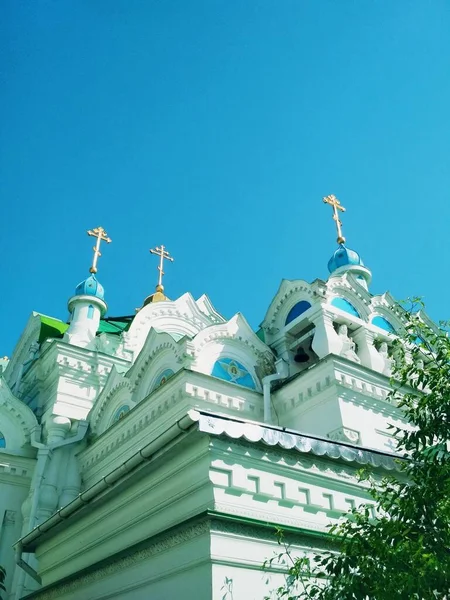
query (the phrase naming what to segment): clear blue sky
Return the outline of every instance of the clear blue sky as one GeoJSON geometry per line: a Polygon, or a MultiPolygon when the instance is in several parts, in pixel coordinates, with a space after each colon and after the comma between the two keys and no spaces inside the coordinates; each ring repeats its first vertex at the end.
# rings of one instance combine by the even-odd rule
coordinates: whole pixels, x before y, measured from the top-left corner
{"type": "Polygon", "coordinates": [[[424,294],[429,313],[437,319],[450,317],[448,278],[450,203],[450,3],[446,0],[77,0],[3,0],[0,9],[1,112],[0,169],[2,284],[0,298],[1,331],[0,354],[10,354],[32,310],[65,319],[67,301],[77,283],[88,274],[92,243],[85,231],[101,224],[113,239],[100,260],[99,278],[105,288],[110,315],[132,314],[156,283],[156,260],[147,250],[163,242],[176,258],[167,268],[166,291],[173,299],[188,290],[196,297],[206,292],[220,312],[229,317],[240,310],[256,329],[282,278],[326,278],[327,262],[336,245],[330,210],[320,199],[334,192],[346,207],[344,230],[349,246],[359,251],[374,277],[371,292],[391,291],[397,298],[424,294]]]}

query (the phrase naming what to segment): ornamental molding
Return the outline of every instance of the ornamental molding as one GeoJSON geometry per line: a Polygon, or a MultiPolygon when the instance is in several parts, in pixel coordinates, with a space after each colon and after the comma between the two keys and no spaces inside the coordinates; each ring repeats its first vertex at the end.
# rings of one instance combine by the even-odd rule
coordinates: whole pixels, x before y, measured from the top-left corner
{"type": "Polygon", "coordinates": [[[166,332],[172,332],[191,337],[197,334],[200,330],[217,322],[218,314],[215,310],[213,315],[208,314],[200,309],[190,293],[186,293],[174,301],[165,301],[154,304],[149,304],[141,309],[132,322],[126,337],[128,347],[133,351],[140,350],[145,343],[143,337],[147,338],[150,328],[155,327],[166,332]],[[162,319],[163,323],[159,323],[162,319]]]}
{"type": "MultiPolygon", "coordinates": [[[[244,523],[237,521],[221,519],[219,514],[217,518],[213,518],[211,522],[211,529],[209,533],[218,535],[222,534],[257,539],[263,542],[277,544],[277,539],[275,533],[275,525],[272,529],[265,524],[273,521],[273,514],[271,519],[263,521],[261,525],[244,523]]],[[[301,532],[297,533],[290,531],[285,533],[289,540],[289,543],[299,543],[304,544],[308,537],[307,533],[301,532]]],[[[325,538],[321,544],[324,547],[325,538]]],[[[329,542],[326,547],[330,546],[329,542]]]]}
{"type": "MultiPolygon", "coordinates": [[[[261,395],[257,392],[244,388],[245,396],[239,394],[238,386],[193,371],[181,370],[176,373],[162,386],[155,389],[142,401],[132,406],[130,411],[125,418],[101,432],[94,431],[98,436],[80,457],[80,466],[83,472],[94,467],[134,439],[144,430],[152,428],[157,428],[169,412],[181,408],[183,401],[187,411],[189,407],[201,405],[205,407],[210,406],[212,410],[231,411],[253,419],[262,419],[261,395]]],[[[105,414],[106,408],[111,403],[104,401],[101,414],[105,414]]],[[[101,415],[95,415],[95,428],[101,421],[101,415]]]]}
{"type": "Polygon", "coordinates": [[[23,445],[30,441],[31,432],[38,424],[36,417],[29,407],[14,396],[4,378],[0,376],[0,411],[3,409],[10,415],[12,420],[17,424],[22,434],[22,445],[23,445]]]}
{"type": "Polygon", "coordinates": [[[11,358],[5,370],[4,375],[6,382],[11,386],[14,384],[17,377],[18,371],[25,361],[30,351],[31,345],[36,342],[39,338],[41,323],[40,317],[38,313],[33,312],[29,319],[21,336],[14,350],[11,358]]]}
{"type": "MultiPolygon", "coordinates": [[[[35,592],[31,597],[35,600],[58,600],[66,594],[72,593],[80,590],[83,586],[91,584],[109,577],[149,559],[158,554],[202,535],[210,533],[211,525],[210,520],[204,520],[189,526],[181,526],[171,531],[171,534],[162,534],[151,538],[149,545],[145,548],[134,552],[120,559],[116,560],[112,557],[111,562],[107,565],[80,576],[72,575],[70,581],[63,584],[55,584],[49,589],[35,592]]],[[[130,588],[134,587],[134,584],[130,582],[130,588]]],[[[182,564],[176,566],[182,569],[182,564]]]]}
{"type": "Polygon", "coordinates": [[[186,338],[183,338],[177,342],[173,339],[171,335],[165,332],[159,332],[152,328],[134,364],[126,375],[131,382],[131,388],[133,393],[141,383],[148,370],[148,367],[152,360],[163,352],[168,352],[172,354],[177,363],[182,363],[186,355],[190,355],[191,349],[185,344],[186,338]]]}
{"type": "Polygon", "coordinates": [[[389,377],[369,369],[337,355],[329,355],[310,370],[301,374],[296,378],[273,393],[273,397],[277,403],[277,410],[280,414],[286,414],[293,410],[328,391],[335,389],[336,400],[341,397],[344,399],[369,408],[374,411],[392,416],[399,416],[400,410],[397,406],[397,402],[392,400],[389,396],[391,390],[389,377]]]}
{"type": "Polygon", "coordinates": [[[264,521],[270,521],[276,518],[277,523],[284,522],[285,517],[297,526],[320,528],[323,517],[317,516],[318,512],[324,512],[328,518],[336,519],[367,497],[367,487],[356,482],[342,481],[335,477],[326,477],[323,473],[319,475],[308,470],[301,471],[289,469],[279,470],[269,472],[261,466],[257,467],[247,462],[237,463],[230,467],[229,462],[216,460],[214,465],[210,469],[210,478],[215,490],[215,497],[221,503],[213,508],[222,512],[234,514],[244,512],[245,516],[264,521]],[[302,511],[312,515],[303,520],[302,511]],[[266,504],[267,510],[261,509],[266,504]],[[330,486],[330,480],[335,484],[330,486]]]}
{"type": "Polygon", "coordinates": [[[372,311],[370,315],[370,322],[374,316],[380,316],[386,318],[393,325],[397,332],[404,332],[404,320],[402,316],[402,310],[396,302],[389,303],[386,301],[385,294],[372,297],[371,306],[372,311]]]}
{"type": "Polygon", "coordinates": [[[195,301],[199,309],[208,317],[215,323],[225,322],[226,320],[214,307],[211,301],[207,295],[203,294],[202,296],[195,301]]]}
{"type": "MultiPolygon", "coordinates": [[[[259,520],[263,522],[272,522],[274,519],[274,515],[273,511],[267,511],[253,510],[239,506],[220,503],[215,503],[214,508],[215,511],[240,517],[244,517],[259,520]]],[[[281,525],[286,525],[318,532],[326,533],[328,530],[327,524],[301,519],[289,517],[283,515],[277,514],[276,519],[277,523],[281,525]]]]}
{"type": "Polygon", "coordinates": [[[292,296],[298,293],[298,298],[295,298],[293,304],[304,299],[308,300],[313,304],[315,294],[314,293],[314,284],[310,284],[303,280],[291,280],[283,279],[277,292],[269,307],[269,308],[261,325],[265,330],[272,328],[275,324],[280,312],[289,300],[293,300],[292,296]]]}
{"type": "MultiPolygon", "coordinates": [[[[356,476],[356,469],[351,467],[346,467],[342,463],[334,461],[332,466],[328,460],[321,460],[313,455],[302,455],[294,454],[288,450],[284,450],[279,447],[264,448],[240,440],[233,442],[233,451],[241,455],[243,463],[246,463],[254,469],[263,469],[262,464],[267,463],[271,464],[271,469],[275,469],[274,473],[284,477],[288,476],[292,476],[292,468],[297,472],[311,473],[323,479],[331,479],[357,488],[361,488],[365,487],[356,476]]],[[[226,451],[229,446],[222,440],[212,440],[211,445],[213,450],[226,451]]],[[[325,487],[328,483],[324,483],[325,487]]]]}
{"type": "Polygon", "coordinates": [[[238,345],[246,346],[251,349],[257,359],[262,357],[268,353],[272,354],[270,348],[256,336],[245,318],[241,313],[237,313],[229,321],[208,327],[197,334],[193,340],[194,345],[198,354],[210,343],[226,339],[238,345]]]}
{"type": "MultiPolygon", "coordinates": [[[[372,296],[359,282],[355,275],[351,272],[346,272],[341,276],[341,280],[344,285],[353,291],[353,292],[365,305],[369,305],[371,301],[372,296]]],[[[337,278],[331,277],[329,281],[330,281],[331,285],[337,278]]]]}
{"type": "Polygon", "coordinates": [[[156,423],[157,420],[179,404],[185,398],[184,389],[179,389],[170,394],[168,392],[169,381],[162,388],[158,388],[155,392],[159,392],[164,391],[165,393],[160,399],[152,404],[152,409],[143,414],[142,410],[138,410],[142,403],[133,406],[125,418],[113,424],[104,431],[98,434],[100,435],[87,450],[86,456],[80,459],[80,465],[83,471],[94,466],[117,451],[131,440],[134,440],[139,433],[156,423]],[[112,434],[107,441],[102,437],[108,433],[112,434]]]}
{"type": "MultiPolygon", "coordinates": [[[[331,307],[333,311],[340,309],[330,304],[335,297],[342,297],[352,303],[360,314],[362,318],[355,317],[351,315],[352,319],[366,321],[368,320],[370,313],[369,306],[370,302],[366,295],[354,289],[346,279],[341,279],[336,282],[330,281],[328,285],[329,292],[328,299],[329,303],[326,308],[331,307]]],[[[361,290],[366,291],[361,288],[361,290]]]]}
{"type": "Polygon", "coordinates": [[[19,485],[22,485],[28,488],[30,482],[25,480],[31,480],[35,463],[35,459],[29,459],[33,463],[26,467],[14,458],[12,460],[10,454],[1,452],[0,455],[0,481],[3,476],[9,476],[19,478],[19,485]],[[7,455],[7,463],[2,462],[7,455]]]}
{"type": "Polygon", "coordinates": [[[97,428],[97,427],[112,401],[112,400],[122,389],[126,389],[129,393],[131,398],[132,388],[130,380],[123,375],[118,373],[117,369],[113,366],[103,389],[99,395],[94,406],[89,415],[89,420],[95,433],[97,428]]]}

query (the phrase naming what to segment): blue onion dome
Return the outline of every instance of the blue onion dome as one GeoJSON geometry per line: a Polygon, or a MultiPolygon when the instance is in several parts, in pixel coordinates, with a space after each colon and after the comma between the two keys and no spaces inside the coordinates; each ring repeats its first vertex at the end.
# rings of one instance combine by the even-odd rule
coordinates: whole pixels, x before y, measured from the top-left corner
{"type": "Polygon", "coordinates": [[[93,273],[85,280],[78,284],[75,290],[75,295],[87,295],[96,297],[102,300],[104,299],[104,289],[102,285],[98,281],[93,273]]]}
{"type": "Polygon", "coordinates": [[[338,249],[334,253],[328,263],[328,268],[330,273],[343,266],[356,265],[364,266],[363,262],[357,252],[353,250],[346,248],[344,244],[340,244],[338,249]]]}

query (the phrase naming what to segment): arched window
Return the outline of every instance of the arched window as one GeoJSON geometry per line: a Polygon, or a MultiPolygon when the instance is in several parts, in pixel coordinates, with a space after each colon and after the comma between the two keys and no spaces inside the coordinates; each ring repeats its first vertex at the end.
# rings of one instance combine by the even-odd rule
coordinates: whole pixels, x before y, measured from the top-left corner
{"type": "Polygon", "coordinates": [[[5,448],[6,446],[6,441],[4,436],[0,431],[0,448],[5,448]]]}
{"type": "Polygon", "coordinates": [[[211,374],[215,377],[253,389],[257,388],[256,387],[253,379],[249,372],[242,364],[235,360],[230,358],[219,358],[214,365],[211,374]]]}
{"type": "Polygon", "coordinates": [[[130,407],[127,405],[122,405],[121,407],[117,409],[113,416],[112,423],[114,423],[118,421],[124,417],[130,410],[130,407]]]}
{"type": "Polygon", "coordinates": [[[378,316],[373,317],[371,321],[373,325],[390,333],[395,333],[395,330],[391,323],[388,320],[381,316],[377,315],[378,316]]]}
{"type": "Polygon", "coordinates": [[[294,306],[289,312],[286,318],[285,325],[289,324],[292,321],[303,313],[311,307],[310,303],[304,300],[302,300],[294,305],[294,306]]]}
{"type": "Polygon", "coordinates": [[[340,297],[337,297],[332,300],[331,305],[356,317],[361,318],[360,315],[356,309],[349,301],[344,298],[340,297]]]}
{"type": "Polygon", "coordinates": [[[91,305],[90,304],[88,308],[87,317],[88,319],[92,319],[94,314],[94,307],[91,305]]]}
{"type": "Polygon", "coordinates": [[[171,369],[165,369],[157,378],[153,386],[151,391],[152,391],[164,384],[165,384],[168,379],[174,375],[174,371],[171,369]]]}

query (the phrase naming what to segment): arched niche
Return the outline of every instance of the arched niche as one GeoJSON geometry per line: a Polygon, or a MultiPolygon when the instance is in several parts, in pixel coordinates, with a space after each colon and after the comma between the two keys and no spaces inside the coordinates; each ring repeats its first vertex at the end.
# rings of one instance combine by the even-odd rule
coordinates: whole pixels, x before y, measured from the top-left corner
{"type": "Polygon", "coordinates": [[[159,372],[159,373],[155,378],[152,384],[150,389],[150,393],[161,386],[165,384],[169,378],[173,376],[175,373],[173,369],[169,368],[166,368],[159,372]]]}
{"type": "Polygon", "coordinates": [[[131,409],[129,404],[123,404],[115,411],[111,420],[111,424],[113,424],[118,421],[122,419],[131,409]]]}

